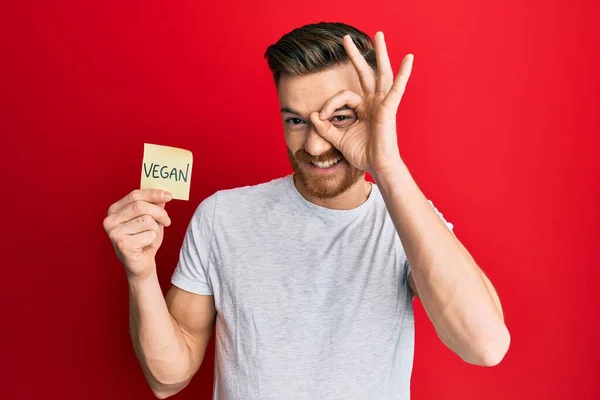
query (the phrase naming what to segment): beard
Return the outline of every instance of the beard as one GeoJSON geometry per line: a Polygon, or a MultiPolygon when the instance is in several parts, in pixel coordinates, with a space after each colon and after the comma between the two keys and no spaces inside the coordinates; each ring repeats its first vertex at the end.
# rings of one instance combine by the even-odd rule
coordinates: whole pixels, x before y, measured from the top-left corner
{"type": "Polygon", "coordinates": [[[288,155],[297,179],[310,196],[320,199],[328,199],[333,198],[345,192],[363,177],[365,172],[353,166],[347,162],[341,153],[333,147],[331,149],[319,156],[313,156],[304,149],[300,149],[294,155],[288,148],[288,155]],[[335,171],[324,174],[313,171],[311,166],[304,164],[314,162],[323,162],[337,159],[341,158],[335,171]]]}

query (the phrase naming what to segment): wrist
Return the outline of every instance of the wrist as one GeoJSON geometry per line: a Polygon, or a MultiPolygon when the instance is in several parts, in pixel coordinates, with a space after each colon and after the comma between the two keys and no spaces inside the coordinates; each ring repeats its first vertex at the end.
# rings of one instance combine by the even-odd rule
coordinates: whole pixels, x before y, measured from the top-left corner
{"type": "Polygon", "coordinates": [[[408,173],[408,170],[402,159],[398,157],[384,166],[376,168],[370,173],[374,180],[379,184],[383,184],[387,182],[398,180],[399,177],[408,173]]]}
{"type": "Polygon", "coordinates": [[[404,163],[400,163],[391,168],[385,170],[381,170],[372,175],[381,192],[386,200],[397,199],[400,197],[411,197],[420,192],[418,187],[408,169],[404,163]]]}
{"type": "Polygon", "coordinates": [[[126,274],[128,283],[130,287],[135,288],[151,285],[158,281],[157,271],[154,264],[147,272],[139,274],[134,274],[127,271],[126,274]]]}

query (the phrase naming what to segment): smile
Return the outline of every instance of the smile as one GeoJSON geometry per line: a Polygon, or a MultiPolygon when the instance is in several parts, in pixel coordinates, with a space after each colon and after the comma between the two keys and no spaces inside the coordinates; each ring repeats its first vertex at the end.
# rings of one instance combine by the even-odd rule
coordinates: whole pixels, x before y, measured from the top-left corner
{"type": "Polygon", "coordinates": [[[315,167],[323,169],[329,168],[335,165],[340,161],[341,161],[341,157],[337,159],[331,160],[323,162],[311,162],[311,164],[315,167]]]}

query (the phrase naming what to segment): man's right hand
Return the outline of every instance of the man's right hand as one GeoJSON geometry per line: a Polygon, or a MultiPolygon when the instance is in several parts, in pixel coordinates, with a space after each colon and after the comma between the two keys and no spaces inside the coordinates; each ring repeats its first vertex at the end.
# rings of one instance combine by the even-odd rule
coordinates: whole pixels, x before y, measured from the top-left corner
{"type": "Polygon", "coordinates": [[[155,255],[163,240],[164,227],[169,226],[171,221],[164,207],[166,203],[172,199],[171,194],[162,190],[152,189],[135,190],[109,207],[108,215],[103,222],[103,226],[111,241],[118,257],[125,267],[128,278],[145,278],[151,275],[155,268],[155,255]]]}

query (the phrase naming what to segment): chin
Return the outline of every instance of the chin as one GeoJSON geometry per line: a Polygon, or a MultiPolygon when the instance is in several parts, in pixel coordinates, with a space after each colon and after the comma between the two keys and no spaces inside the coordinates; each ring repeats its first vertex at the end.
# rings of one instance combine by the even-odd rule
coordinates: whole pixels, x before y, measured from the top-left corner
{"type": "Polygon", "coordinates": [[[344,160],[341,165],[337,166],[335,171],[321,171],[309,166],[303,166],[295,170],[298,179],[308,194],[313,197],[320,199],[329,199],[337,197],[352,187],[360,178],[363,174],[362,171],[351,168],[344,160]]]}
{"type": "Polygon", "coordinates": [[[304,188],[305,188],[309,195],[319,199],[327,199],[334,198],[345,192],[348,188],[343,185],[342,182],[320,182],[322,181],[312,182],[310,180],[306,183],[303,183],[304,188]]]}
{"type": "Polygon", "coordinates": [[[320,199],[328,199],[337,197],[349,189],[364,176],[364,171],[358,169],[349,164],[343,157],[341,153],[333,148],[318,157],[312,156],[302,148],[294,153],[288,149],[288,155],[298,183],[302,186],[309,196],[320,199]],[[318,168],[314,163],[318,163],[327,160],[332,160],[339,159],[338,163],[330,164],[325,168],[318,168]]]}

